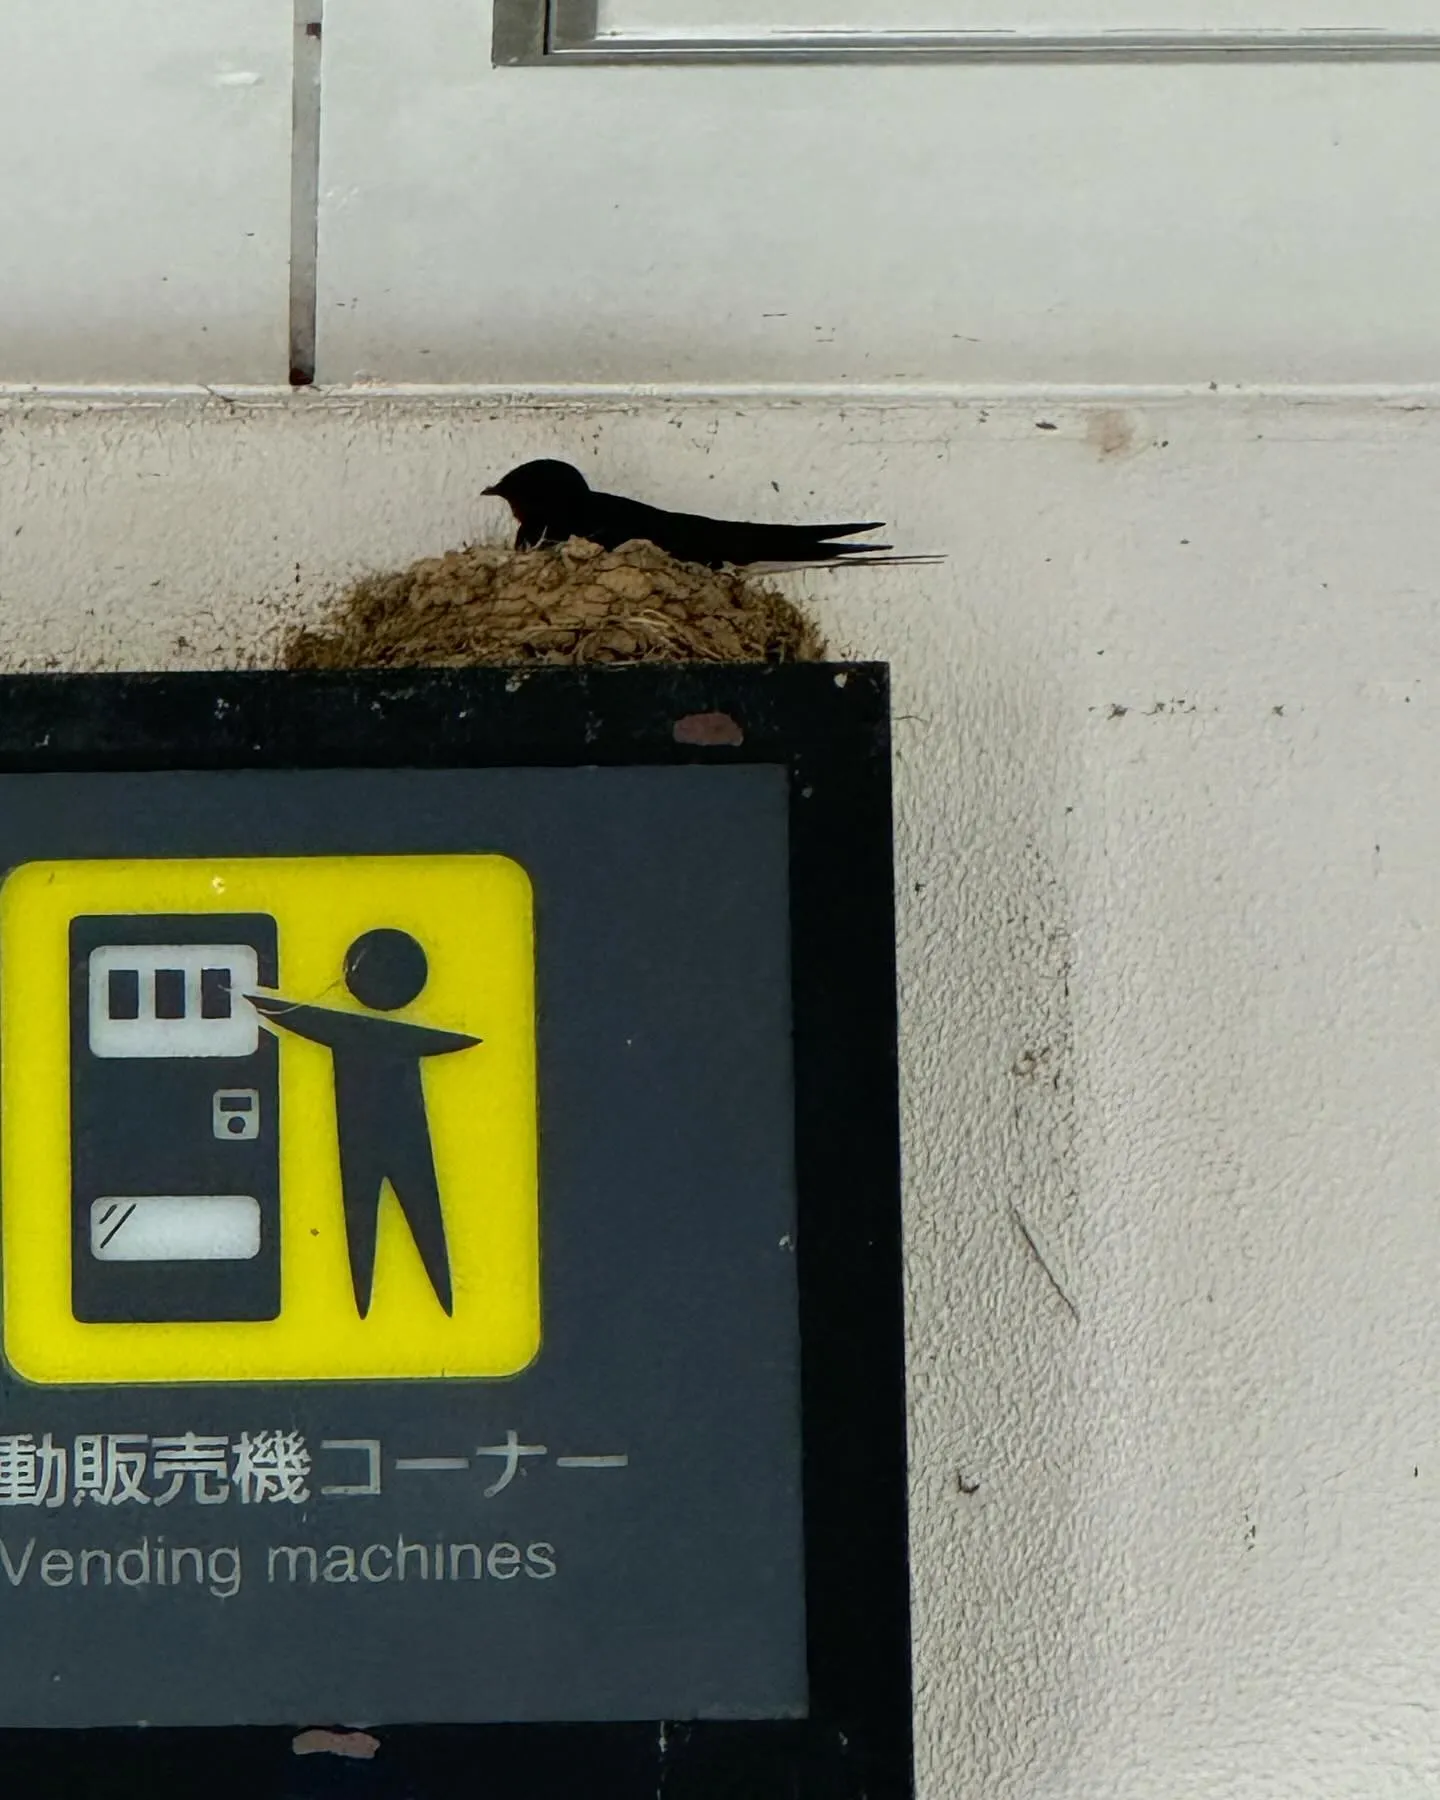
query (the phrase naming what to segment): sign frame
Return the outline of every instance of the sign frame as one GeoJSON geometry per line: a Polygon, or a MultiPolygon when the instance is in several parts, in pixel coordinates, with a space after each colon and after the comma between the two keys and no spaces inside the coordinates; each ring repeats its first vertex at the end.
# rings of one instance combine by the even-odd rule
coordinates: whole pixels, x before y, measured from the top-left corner
{"type": "MultiPolygon", "coordinates": [[[[479,1771],[490,1794],[584,1791],[598,1800],[861,1800],[904,1800],[913,1793],[907,1510],[907,1466],[888,670],[881,664],[367,671],[0,676],[0,773],[777,764],[787,769],[807,1652],[811,1704],[805,1719],[393,1726],[376,1721],[383,1757],[429,1798],[470,1791],[479,1771]]],[[[290,1728],[213,1726],[200,1729],[0,1730],[0,1752],[16,1786],[38,1796],[86,1791],[100,1777],[160,1793],[202,1783],[213,1799],[301,1788],[290,1728]]]]}
{"type": "Polygon", "coordinates": [[[1019,61],[1033,63],[1265,61],[1422,61],[1440,57],[1440,31],[1377,27],[1327,28],[1172,29],[1160,24],[1145,28],[1080,30],[780,31],[750,36],[696,38],[681,36],[607,37],[598,30],[597,0],[493,0],[492,66],[598,67],[643,64],[676,65],[975,63],[1019,61]]]}

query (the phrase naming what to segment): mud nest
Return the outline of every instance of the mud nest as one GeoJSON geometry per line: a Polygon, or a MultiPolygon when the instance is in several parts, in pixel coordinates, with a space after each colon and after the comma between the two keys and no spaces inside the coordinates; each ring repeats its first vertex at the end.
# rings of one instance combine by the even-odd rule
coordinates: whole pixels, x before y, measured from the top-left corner
{"type": "Polygon", "coordinates": [[[523,551],[476,545],[420,561],[399,572],[365,576],[339,597],[326,623],[294,632],[283,648],[282,664],[289,669],[663,662],[783,662],[820,660],[826,649],[818,628],[796,606],[751,576],[681,563],[648,543],[634,542],[610,553],[579,539],[560,546],[523,551]]]}

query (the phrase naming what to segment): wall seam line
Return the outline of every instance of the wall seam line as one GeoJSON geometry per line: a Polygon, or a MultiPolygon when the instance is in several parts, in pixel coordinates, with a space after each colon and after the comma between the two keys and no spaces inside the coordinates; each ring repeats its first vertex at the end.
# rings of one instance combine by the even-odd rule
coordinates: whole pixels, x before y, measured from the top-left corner
{"type": "Polygon", "coordinates": [[[319,174],[322,75],[323,0],[295,0],[292,63],[291,202],[288,301],[289,382],[292,387],[309,387],[315,380],[318,292],[319,174]]]}

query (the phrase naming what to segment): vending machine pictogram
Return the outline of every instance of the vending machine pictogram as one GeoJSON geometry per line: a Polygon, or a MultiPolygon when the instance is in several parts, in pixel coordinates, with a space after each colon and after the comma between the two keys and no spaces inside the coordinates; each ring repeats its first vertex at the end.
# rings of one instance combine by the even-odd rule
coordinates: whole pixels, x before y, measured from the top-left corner
{"type": "Polygon", "coordinates": [[[276,983],[277,925],[269,914],[78,916],[70,926],[71,1042],[70,1074],[71,1286],[74,1318],[85,1323],[266,1320],[277,1317],[281,1305],[278,1046],[245,996],[276,983]]]}
{"type": "Polygon", "coordinates": [[[331,1381],[513,1375],[535,1357],[541,1337],[532,896],[527,872],[513,857],[490,855],[77,860],[20,864],[0,885],[0,950],[7,973],[0,1013],[4,1092],[4,1355],[27,1380],[40,1383],[331,1381]]]}

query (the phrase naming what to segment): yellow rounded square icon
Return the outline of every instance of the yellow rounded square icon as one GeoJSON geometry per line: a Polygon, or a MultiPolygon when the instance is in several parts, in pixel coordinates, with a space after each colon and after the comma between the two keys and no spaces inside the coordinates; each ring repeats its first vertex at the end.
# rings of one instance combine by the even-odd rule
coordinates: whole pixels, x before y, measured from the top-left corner
{"type": "Polygon", "coordinates": [[[503,855],[36,861],[13,869],[0,888],[0,1152],[5,1356],[19,1375],[36,1383],[107,1384],[509,1377],[527,1366],[540,1347],[533,905],[526,871],[503,855]]]}

